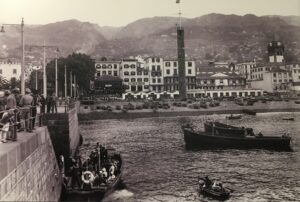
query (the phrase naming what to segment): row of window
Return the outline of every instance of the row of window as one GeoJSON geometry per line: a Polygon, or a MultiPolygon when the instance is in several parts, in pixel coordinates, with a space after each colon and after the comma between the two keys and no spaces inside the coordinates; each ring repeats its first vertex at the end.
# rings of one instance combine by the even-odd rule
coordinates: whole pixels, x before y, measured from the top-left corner
{"type": "MultiPolygon", "coordinates": [[[[143,78],[145,79],[139,78],[135,79],[137,78],[131,78],[130,81],[133,82],[137,82],[135,81],[140,82],[144,82],[142,81],[147,82],[150,80],[147,78],[143,78]]],[[[124,78],[124,82],[129,82],[129,78],[124,78]]]]}
{"type": "Polygon", "coordinates": [[[96,64],[96,68],[100,69],[98,68],[107,69],[105,68],[109,69],[113,69],[111,68],[117,69],[118,65],[117,67],[117,64],[112,64],[114,65],[110,64],[107,65],[105,64],[100,65],[102,64],[96,64]]]}
{"type": "MultiPolygon", "coordinates": [[[[17,69],[13,69],[13,74],[17,74],[17,69]]],[[[0,74],[3,74],[3,70],[1,68],[0,70],[0,74]]]]}
{"type": "MultiPolygon", "coordinates": [[[[107,71],[102,71],[102,75],[112,75],[112,71],[109,71],[105,72],[107,71]]],[[[113,76],[118,76],[118,71],[113,71],[113,76]]],[[[101,72],[99,71],[95,74],[99,77],[101,76],[101,72]]]]}
{"type": "MultiPolygon", "coordinates": [[[[287,84],[288,80],[287,79],[285,79],[283,80],[285,84],[286,82],[287,84]]],[[[283,79],[279,79],[278,82],[278,83],[282,83],[282,80],[283,79]]],[[[277,79],[274,79],[273,82],[276,83],[277,83],[277,79]]],[[[289,81],[290,82],[292,82],[292,79],[289,79],[289,81]]],[[[300,76],[299,77],[300,79],[300,76]]]]}

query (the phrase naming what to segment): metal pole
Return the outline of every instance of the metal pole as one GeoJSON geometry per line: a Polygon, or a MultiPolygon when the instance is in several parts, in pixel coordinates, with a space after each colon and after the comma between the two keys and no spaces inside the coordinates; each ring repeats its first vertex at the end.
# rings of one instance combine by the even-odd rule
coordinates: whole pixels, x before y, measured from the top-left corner
{"type": "Polygon", "coordinates": [[[22,17],[21,26],[21,36],[22,52],[22,56],[21,73],[21,94],[24,95],[25,93],[25,57],[24,53],[25,54],[24,37],[24,20],[22,17]]]}
{"type": "Polygon", "coordinates": [[[75,73],[74,76],[74,98],[76,98],[76,97],[77,91],[76,93],[77,90],[76,77],[75,73]]]}
{"type": "Polygon", "coordinates": [[[58,96],[58,74],[57,76],[58,72],[57,59],[58,59],[57,56],[57,50],[56,52],[55,67],[55,94],[57,98],[58,96]]]}
{"type": "Polygon", "coordinates": [[[45,53],[46,55],[45,50],[45,43],[44,41],[43,52],[43,92],[45,99],[47,96],[47,83],[46,78],[47,80],[46,75],[46,58],[45,53]]]}
{"type": "Polygon", "coordinates": [[[64,73],[65,77],[65,83],[64,85],[65,89],[65,99],[67,96],[67,68],[65,63],[65,75],[64,73]]]}
{"type": "Polygon", "coordinates": [[[72,99],[72,71],[70,71],[70,96],[72,99]]]}
{"type": "Polygon", "coordinates": [[[35,85],[36,83],[35,88],[37,91],[38,89],[38,80],[37,75],[38,77],[37,73],[37,69],[35,72],[36,72],[35,85]]]}

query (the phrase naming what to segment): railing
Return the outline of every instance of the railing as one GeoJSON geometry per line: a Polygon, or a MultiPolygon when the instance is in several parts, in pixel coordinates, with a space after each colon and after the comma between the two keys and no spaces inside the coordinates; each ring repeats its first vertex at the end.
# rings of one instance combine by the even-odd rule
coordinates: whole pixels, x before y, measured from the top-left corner
{"type": "Polygon", "coordinates": [[[24,131],[31,132],[35,126],[41,127],[44,126],[44,122],[45,114],[50,113],[66,113],[70,110],[74,109],[76,106],[76,99],[71,99],[67,100],[63,100],[59,103],[58,107],[56,107],[52,110],[48,110],[44,112],[37,113],[39,106],[21,107],[15,108],[17,109],[12,109],[0,111],[0,133],[2,133],[0,137],[1,141],[6,142],[6,140],[17,141],[18,137],[17,138],[18,132],[24,131]],[[8,127],[8,129],[4,129],[3,127],[8,127]],[[57,108],[62,109],[58,111],[57,108]]]}

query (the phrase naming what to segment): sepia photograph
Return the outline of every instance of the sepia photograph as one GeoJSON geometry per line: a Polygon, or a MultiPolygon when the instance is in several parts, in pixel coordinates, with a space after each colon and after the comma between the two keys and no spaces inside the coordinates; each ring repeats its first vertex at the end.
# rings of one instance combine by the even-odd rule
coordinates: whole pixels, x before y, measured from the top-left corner
{"type": "Polygon", "coordinates": [[[0,0],[0,201],[62,201],[129,202],[291,202],[300,201],[300,0],[127,0],[0,0]]]}

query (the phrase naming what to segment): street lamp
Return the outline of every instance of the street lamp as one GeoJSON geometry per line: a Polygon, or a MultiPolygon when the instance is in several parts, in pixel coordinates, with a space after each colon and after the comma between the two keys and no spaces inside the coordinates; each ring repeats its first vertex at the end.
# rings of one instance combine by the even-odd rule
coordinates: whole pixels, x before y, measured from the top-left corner
{"type": "Polygon", "coordinates": [[[21,66],[21,94],[24,95],[25,93],[25,65],[24,48],[25,50],[24,45],[24,19],[22,18],[21,24],[2,24],[0,32],[5,32],[4,30],[4,26],[20,26],[21,30],[21,47],[22,45],[21,53],[22,57],[21,66]]]}
{"type": "Polygon", "coordinates": [[[46,68],[46,48],[56,48],[56,53],[55,68],[55,72],[56,76],[55,74],[56,90],[56,96],[57,94],[57,55],[59,51],[59,48],[57,46],[45,45],[45,43],[44,41],[44,45],[33,45],[29,47],[32,48],[43,48],[43,94],[46,99],[47,95],[47,85],[46,68]]]}

